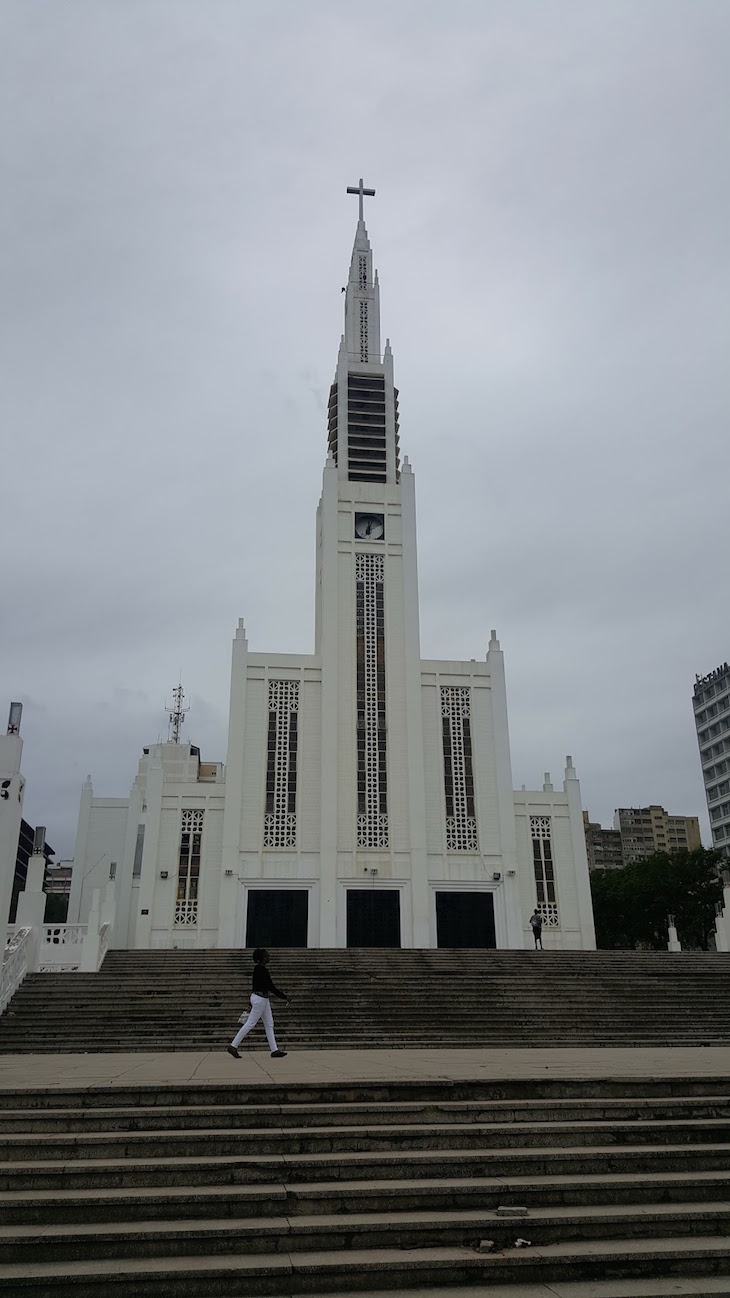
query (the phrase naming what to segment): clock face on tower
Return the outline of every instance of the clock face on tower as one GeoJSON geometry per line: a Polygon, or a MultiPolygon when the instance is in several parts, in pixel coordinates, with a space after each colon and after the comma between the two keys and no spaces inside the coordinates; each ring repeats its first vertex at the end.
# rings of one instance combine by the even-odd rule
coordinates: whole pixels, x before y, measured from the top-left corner
{"type": "Polygon", "coordinates": [[[355,535],[357,539],[368,540],[382,540],[384,537],[384,516],[377,514],[355,513],[355,535]]]}

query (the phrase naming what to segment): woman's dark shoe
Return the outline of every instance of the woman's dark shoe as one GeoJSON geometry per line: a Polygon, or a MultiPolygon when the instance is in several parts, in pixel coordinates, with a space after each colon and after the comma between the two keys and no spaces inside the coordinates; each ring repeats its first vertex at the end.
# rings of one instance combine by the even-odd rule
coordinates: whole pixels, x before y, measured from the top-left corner
{"type": "Polygon", "coordinates": [[[237,1049],[232,1046],[227,1047],[227,1052],[232,1056],[237,1059],[241,1059],[242,1057],[237,1049]]]}
{"type": "Polygon", "coordinates": [[[270,1054],[272,1058],[278,1058],[285,1057],[288,1053],[286,1050],[278,1049],[270,1054]]]}

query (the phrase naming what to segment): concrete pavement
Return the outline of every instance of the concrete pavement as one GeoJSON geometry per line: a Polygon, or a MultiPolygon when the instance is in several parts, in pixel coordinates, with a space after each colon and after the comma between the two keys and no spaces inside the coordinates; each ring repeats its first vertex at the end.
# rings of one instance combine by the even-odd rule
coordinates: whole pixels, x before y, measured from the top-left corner
{"type": "Polygon", "coordinates": [[[215,1052],[203,1051],[21,1055],[0,1055],[0,1090],[45,1087],[86,1087],[240,1081],[250,1083],[446,1080],[587,1079],[642,1079],[676,1077],[728,1078],[730,1074],[730,1047],[627,1048],[583,1048],[344,1050],[300,1050],[274,1061],[266,1049],[249,1049],[238,1062],[222,1049],[215,1052]]]}

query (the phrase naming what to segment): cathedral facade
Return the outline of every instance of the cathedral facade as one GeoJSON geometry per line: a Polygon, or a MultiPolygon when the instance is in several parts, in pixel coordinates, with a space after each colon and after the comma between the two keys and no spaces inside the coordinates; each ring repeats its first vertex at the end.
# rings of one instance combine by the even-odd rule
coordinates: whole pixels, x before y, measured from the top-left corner
{"type": "Polygon", "coordinates": [[[68,922],[85,922],[94,889],[116,881],[116,947],[370,946],[519,948],[532,944],[529,915],[542,914],[547,947],[591,950],[595,943],[579,784],[570,757],[560,790],[513,791],[503,655],[494,630],[483,661],[421,660],[414,476],[399,443],[398,400],[389,341],[381,351],[379,286],[363,216],[360,184],[360,210],[345,296],[345,325],[328,405],[328,450],[316,523],[315,651],[309,655],[252,653],[241,621],[233,643],[227,761],[203,762],[195,745],[169,742],[145,747],[129,798],[96,798],[89,780],[82,791],[68,922]]]}

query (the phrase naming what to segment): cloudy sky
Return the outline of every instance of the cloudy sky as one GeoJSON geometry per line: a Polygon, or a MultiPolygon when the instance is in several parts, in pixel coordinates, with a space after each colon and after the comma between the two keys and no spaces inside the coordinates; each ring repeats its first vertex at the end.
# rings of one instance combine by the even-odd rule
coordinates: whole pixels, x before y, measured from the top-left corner
{"type": "Polygon", "coordinates": [[[126,796],[142,745],[167,734],[164,706],[180,673],[192,705],[185,731],[208,759],[225,759],[230,639],[242,614],[253,650],[311,651],[313,639],[314,517],[325,451],[325,406],[341,329],[342,296],[357,209],[344,190],[361,176],[378,191],[366,210],[401,394],[401,443],[416,472],[423,656],[482,657],[495,626],[506,654],[514,781],[534,787],[573,754],[591,816],[608,825],[616,806],[657,803],[706,818],[690,698],[695,677],[730,657],[728,602],[728,193],[730,10],[727,0],[424,0],[270,0],[0,0],[0,399],[2,446],[0,705],[23,700],[27,819],[45,824],[58,855],[72,854],[80,784],[90,771],[98,794],[126,796]]]}

